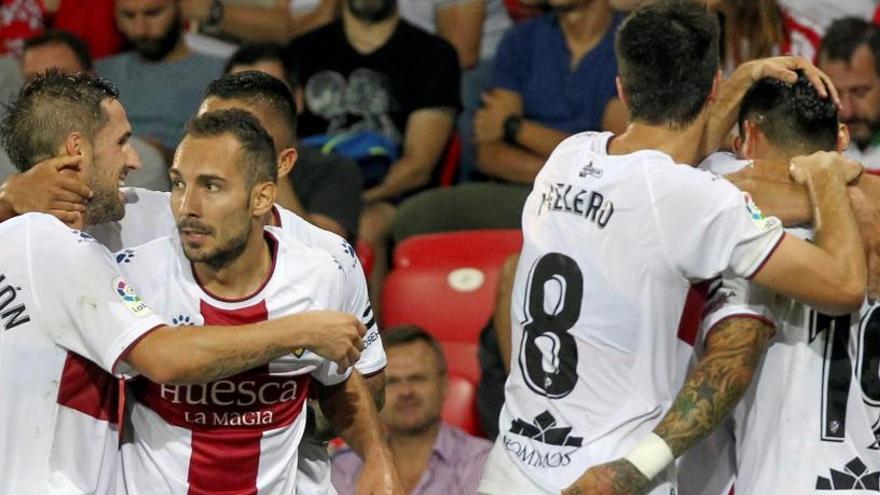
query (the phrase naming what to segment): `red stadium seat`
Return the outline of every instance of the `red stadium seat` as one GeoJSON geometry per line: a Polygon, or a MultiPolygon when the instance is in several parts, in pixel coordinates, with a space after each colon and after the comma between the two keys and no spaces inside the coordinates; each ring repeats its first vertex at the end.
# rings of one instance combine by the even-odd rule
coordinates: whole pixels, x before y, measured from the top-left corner
{"type": "Polygon", "coordinates": [[[448,393],[442,409],[442,418],[445,423],[455,426],[473,435],[481,436],[482,432],[479,423],[479,418],[476,406],[476,386],[466,378],[455,375],[449,375],[448,393]]]}
{"type": "Polygon", "coordinates": [[[458,342],[440,341],[446,358],[449,374],[462,376],[475,384],[479,382],[481,374],[478,358],[478,346],[476,343],[464,342],[458,342]]]}
{"type": "Polygon", "coordinates": [[[423,327],[442,341],[476,343],[480,332],[489,319],[494,308],[499,272],[504,260],[509,254],[519,251],[522,241],[521,232],[514,230],[488,230],[432,234],[412,237],[401,243],[394,255],[395,267],[387,277],[383,293],[383,322],[385,328],[401,324],[415,324],[423,327]]]}
{"type": "Polygon", "coordinates": [[[508,255],[520,251],[523,241],[521,229],[484,229],[426,234],[413,236],[404,240],[395,248],[393,259],[393,268],[408,268],[413,266],[464,265],[479,267],[493,266],[500,267],[508,255]]]}
{"type": "Polygon", "coordinates": [[[355,247],[356,253],[364,271],[366,277],[369,278],[372,270],[375,259],[375,254],[373,248],[362,238],[358,238],[355,247]]]}

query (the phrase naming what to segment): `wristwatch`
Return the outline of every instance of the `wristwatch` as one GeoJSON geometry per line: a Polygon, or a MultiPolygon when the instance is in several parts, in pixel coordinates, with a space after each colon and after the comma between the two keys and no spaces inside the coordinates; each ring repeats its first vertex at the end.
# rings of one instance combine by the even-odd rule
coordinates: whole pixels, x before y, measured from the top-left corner
{"type": "Polygon", "coordinates": [[[214,27],[218,25],[221,21],[223,16],[224,10],[224,6],[222,0],[213,0],[210,6],[209,14],[205,22],[206,27],[214,27]]]}
{"type": "Polygon", "coordinates": [[[522,123],[522,117],[517,115],[509,115],[503,122],[503,138],[506,143],[515,145],[518,144],[517,139],[522,123]]]}

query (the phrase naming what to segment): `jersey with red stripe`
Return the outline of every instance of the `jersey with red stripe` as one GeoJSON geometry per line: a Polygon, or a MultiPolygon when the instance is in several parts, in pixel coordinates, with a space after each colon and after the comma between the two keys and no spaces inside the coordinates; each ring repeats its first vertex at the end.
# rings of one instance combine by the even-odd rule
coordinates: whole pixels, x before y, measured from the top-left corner
{"type": "Polygon", "coordinates": [[[117,460],[116,380],[110,373],[122,374],[130,371],[121,359],[132,345],[163,321],[153,314],[123,277],[108,251],[84,232],[71,230],[52,216],[28,213],[0,224],[0,237],[5,247],[0,252],[0,424],[0,494],[114,494],[117,460]]]}
{"type": "MultiPolygon", "coordinates": [[[[801,304],[740,279],[724,279],[722,288],[713,295],[703,328],[705,334],[722,321],[735,317],[760,318],[775,326],[776,331],[758,374],[734,412],[737,471],[735,488],[738,493],[811,493],[815,491],[880,490],[880,367],[880,306],[865,303],[860,313],[829,318],[801,304]],[[772,462],[768,462],[768,453],[772,453],[772,462]]],[[[710,165],[729,174],[745,163],[715,158],[710,165]]],[[[790,234],[809,239],[813,233],[806,229],[787,229],[790,234]]]]}
{"type": "MultiPolygon", "coordinates": [[[[347,311],[358,316],[368,329],[364,339],[364,348],[355,368],[366,377],[385,368],[386,359],[378,329],[369,300],[366,283],[361,266],[354,249],[347,241],[335,234],[317,227],[277,204],[274,211],[275,222],[283,231],[303,244],[325,251],[340,261],[349,278],[346,291],[351,304],[347,311]]],[[[140,188],[122,188],[125,201],[125,217],[119,221],[92,226],[87,231],[111,250],[119,252],[116,257],[125,257],[123,249],[136,247],[162,237],[173,235],[176,231],[176,225],[171,211],[169,194],[140,188]]]]}
{"type": "MultiPolygon", "coordinates": [[[[592,466],[621,457],[651,431],[671,404],[679,385],[679,337],[695,336],[708,282],[727,270],[748,277],[757,271],[783,237],[778,219],[764,219],[738,189],[722,178],[673,161],[670,156],[650,149],[623,155],[608,155],[607,148],[611,133],[581,133],[561,142],[539,173],[522,215],[524,242],[513,289],[511,371],[505,387],[505,403],[500,416],[498,444],[514,464],[537,486],[548,493],[558,493],[592,466]]],[[[652,492],[668,494],[675,480],[669,471],[652,492]]]]}
{"type": "MultiPolygon", "coordinates": [[[[299,349],[264,366],[215,382],[198,385],[160,385],[137,379],[130,388],[135,399],[130,412],[133,441],[122,446],[123,470],[127,492],[131,494],[196,494],[221,492],[228,494],[294,494],[297,448],[305,427],[305,403],[311,378],[325,385],[334,385],[347,378],[349,370],[338,370],[335,364],[307,350],[299,349]]],[[[265,236],[273,251],[273,267],[264,285],[255,294],[235,302],[212,296],[199,285],[175,235],[123,252],[122,269],[147,296],[157,302],[154,310],[175,322],[185,324],[231,325],[249,323],[317,309],[350,310],[356,302],[349,299],[347,287],[356,271],[342,265],[351,262],[305,244],[280,228],[266,227],[265,236]]]]}

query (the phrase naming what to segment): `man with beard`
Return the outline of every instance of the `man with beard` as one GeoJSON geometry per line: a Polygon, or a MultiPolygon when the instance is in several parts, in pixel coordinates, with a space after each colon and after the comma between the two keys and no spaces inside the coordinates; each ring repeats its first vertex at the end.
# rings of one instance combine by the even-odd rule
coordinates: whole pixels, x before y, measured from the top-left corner
{"type": "Polygon", "coordinates": [[[222,73],[223,63],[221,59],[194,53],[188,48],[182,35],[179,8],[177,0],[116,0],[115,6],[117,25],[134,50],[100,60],[96,64],[98,74],[114,83],[120,90],[122,103],[128,112],[135,134],[160,147],[169,158],[181,138],[186,122],[197,110],[203,88],[222,73]]]}
{"type": "MultiPolygon", "coordinates": [[[[447,367],[443,351],[438,341],[421,327],[406,325],[386,330],[383,337],[388,358],[387,374],[386,405],[380,416],[386,429],[388,442],[394,455],[394,463],[406,493],[411,495],[448,494],[472,494],[476,492],[483,466],[491,448],[491,443],[484,439],[474,437],[454,427],[444,424],[441,419],[442,407],[447,394],[447,367]]],[[[332,462],[332,478],[334,486],[340,494],[354,494],[355,483],[365,464],[352,450],[345,450],[334,456],[332,462]]]]}
{"type": "Polygon", "coordinates": [[[880,170],[880,62],[880,29],[869,22],[859,18],[852,17],[837,20],[830,26],[822,43],[819,58],[819,68],[828,74],[840,94],[841,106],[839,118],[849,129],[852,142],[846,152],[850,156],[859,161],[868,169],[880,170]]]}
{"type": "MultiPolygon", "coordinates": [[[[4,248],[0,253],[0,318],[4,327],[0,339],[0,385],[5,397],[0,403],[0,450],[6,453],[0,462],[0,493],[114,493],[118,439],[117,383],[112,375],[143,375],[159,383],[183,385],[223,379],[290,353],[291,349],[303,348],[332,359],[343,369],[358,359],[364,327],[352,316],[334,312],[302,314],[268,322],[234,327],[192,327],[178,320],[173,328],[155,315],[118,270],[116,260],[87,233],[69,229],[48,215],[26,214],[0,224],[4,248]]],[[[89,201],[71,218],[87,224],[119,220],[124,212],[117,186],[128,171],[137,166],[138,158],[128,142],[131,130],[113,86],[91,76],[50,72],[26,84],[0,126],[3,145],[21,171],[43,158],[57,154],[67,157],[55,161],[54,167],[76,167],[91,192],[89,201]]]]}
{"type": "MultiPolygon", "coordinates": [[[[288,228],[265,226],[265,217],[273,215],[277,176],[276,155],[272,139],[253,115],[239,108],[203,113],[191,122],[170,170],[172,184],[171,205],[178,233],[117,254],[124,271],[149,299],[155,300],[158,314],[193,322],[244,323],[317,309],[361,310],[360,301],[348,297],[360,274],[353,258],[339,258],[306,242],[288,228]]],[[[132,383],[134,402],[130,412],[133,441],[122,446],[123,471],[128,494],[243,493],[295,494],[297,449],[306,425],[305,401],[314,379],[321,406],[331,424],[368,461],[359,485],[363,493],[386,494],[399,493],[390,455],[381,436],[376,410],[357,373],[351,375],[311,352],[300,349],[231,378],[194,386],[166,386],[143,379],[132,383]]]]}
{"type": "MultiPolygon", "coordinates": [[[[341,20],[296,39],[292,45],[301,65],[301,78],[305,88],[305,107],[299,119],[299,136],[305,138],[314,135],[339,136],[348,133],[374,137],[385,143],[391,142],[394,154],[399,150],[399,158],[386,169],[380,165],[374,170],[362,169],[364,177],[363,209],[359,233],[376,251],[376,264],[371,275],[371,295],[377,307],[387,261],[387,239],[396,209],[394,205],[400,198],[428,185],[453,129],[455,113],[460,106],[459,92],[460,78],[456,52],[448,42],[414,27],[399,18],[396,0],[345,0],[341,20]]],[[[313,143],[304,138],[303,144],[313,143]]]]}

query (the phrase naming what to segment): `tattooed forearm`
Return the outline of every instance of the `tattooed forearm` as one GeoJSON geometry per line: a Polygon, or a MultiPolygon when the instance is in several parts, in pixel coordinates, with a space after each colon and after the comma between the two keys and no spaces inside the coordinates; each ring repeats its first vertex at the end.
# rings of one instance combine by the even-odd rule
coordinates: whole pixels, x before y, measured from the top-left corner
{"type": "Polygon", "coordinates": [[[592,467],[575,483],[563,491],[563,495],[616,495],[635,494],[650,481],[628,461],[623,459],[619,459],[608,463],[592,467]]]}
{"type": "Polygon", "coordinates": [[[191,375],[182,377],[179,384],[206,383],[237,374],[264,364],[279,356],[289,353],[291,349],[280,346],[272,346],[265,349],[248,351],[244,350],[236,355],[230,355],[206,361],[194,366],[191,375]]]}
{"type": "Polygon", "coordinates": [[[724,420],[734,407],[748,387],[767,345],[771,329],[768,325],[754,318],[732,318],[723,322],[712,331],[707,340],[705,356],[701,359],[678,394],[670,410],[657,427],[654,432],[665,440],[676,457],[680,455],[724,420]]]}

